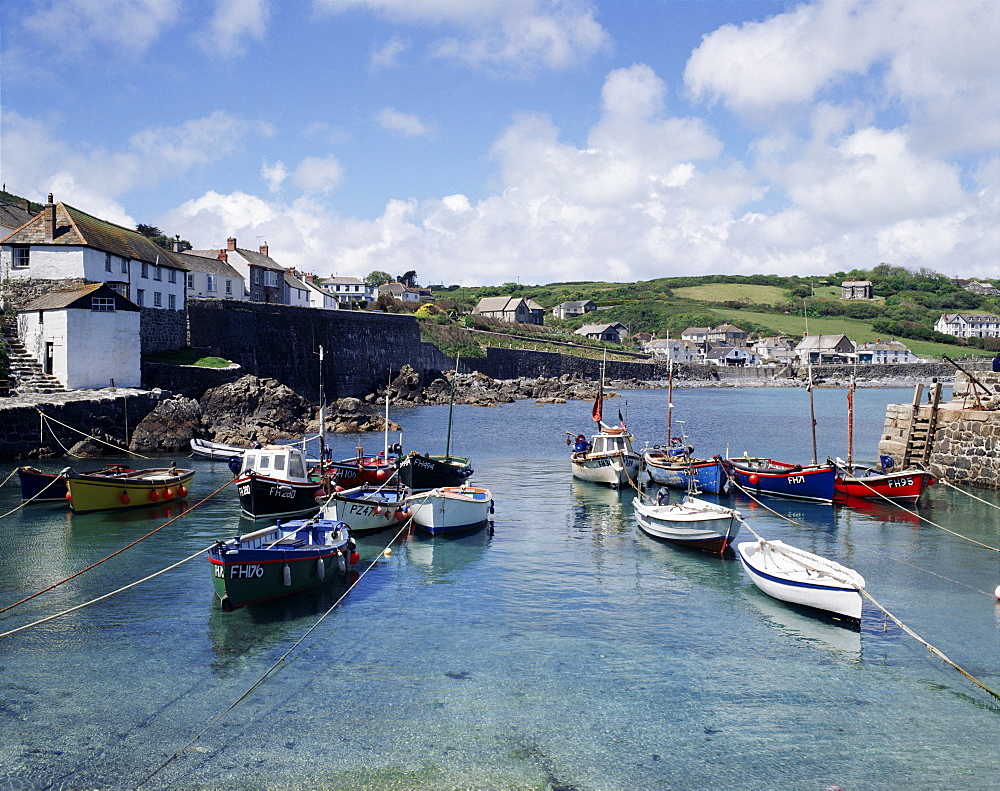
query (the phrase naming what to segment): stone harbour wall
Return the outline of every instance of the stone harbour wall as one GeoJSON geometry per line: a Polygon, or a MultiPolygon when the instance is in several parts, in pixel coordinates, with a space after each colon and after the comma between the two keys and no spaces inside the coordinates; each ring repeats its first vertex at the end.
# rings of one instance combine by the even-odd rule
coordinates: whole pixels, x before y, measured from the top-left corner
{"type": "Polygon", "coordinates": [[[199,398],[208,390],[223,384],[234,382],[244,374],[242,367],[236,364],[223,368],[210,368],[186,365],[174,365],[146,362],[142,362],[142,386],[151,389],[158,388],[191,398],[199,398]]]}
{"type": "Polygon", "coordinates": [[[102,390],[77,391],[43,396],[18,396],[0,400],[0,458],[7,460],[58,457],[85,438],[80,432],[106,440],[125,448],[134,429],[156,406],[165,394],[155,391],[107,388],[102,390]],[[43,421],[39,411],[53,420],[43,421]],[[73,427],[67,428],[54,421],[73,427]]]}
{"type": "Polygon", "coordinates": [[[187,317],[185,311],[143,307],[140,313],[140,325],[141,353],[146,354],[183,348],[187,343],[187,317]]]}

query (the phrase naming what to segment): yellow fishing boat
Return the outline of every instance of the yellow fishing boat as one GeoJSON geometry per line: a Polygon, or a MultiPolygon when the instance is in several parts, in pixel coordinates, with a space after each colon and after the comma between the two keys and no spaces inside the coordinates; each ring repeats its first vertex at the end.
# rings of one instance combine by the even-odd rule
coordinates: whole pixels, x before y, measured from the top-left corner
{"type": "Polygon", "coordinates": [[[67,498],[73,513],[87,513],[97,511],[148,506],[185,498],[188,493],[188,486],[194,475],[194,470],[182,469],[172,466],[168,468],[154,468],[134,471],[121,475],[113,476],[96,473],[77,473],[72,471],[66,472],[67,498]]]}

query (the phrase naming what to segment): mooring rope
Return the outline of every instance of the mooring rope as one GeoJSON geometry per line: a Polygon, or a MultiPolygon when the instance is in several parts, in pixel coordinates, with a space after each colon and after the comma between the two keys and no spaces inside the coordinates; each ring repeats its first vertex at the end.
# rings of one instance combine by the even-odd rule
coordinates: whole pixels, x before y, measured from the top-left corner
{"type": "MultiPolygon", "coordinates": [[[[32,502],[39,497],[52,486],[56,484],[59,480],[59,476],[51,480],[40,490],[30,498],[27,500],[22,501],[22,503],[4,514],[0,515],[0,520],[16,512],[32,502]]],[[[66,470],[63,471],[63,475],[66,471],[66,470]]]]}
{"type": "MultiPolygon", "coordinates": [[[[921,637],[889,611],[864,588],[850,580],[839,578],[825,569],[811,569],[820,572],[840,582],[855,588],[859,594],[866,598],[906,633],[923,645],[934,655],[951,666],[969,680],[999,701],[1000,694],[985,684],[948,657],[940,650],[921,637]]],[[[759,536],[742,518],[741,523],[761,542],[768,545],[773,551],[777,551],[805,568],[810,569],[802,560],[793,557],[759,536]]],[[[761,503],[731,478],[727,469],[726,475],[735,486],[756,502],[761,503]]],[[[768,508],[773,513],[798,526],[807,527],[772,509],[768,508]]]]}
{"type": "Polygon", "coordinates": [[[14,468],[11,472],[0,485],[0,489],[9,482],[17,472],[19,468],[14,468]]]}
{"type": "Polygon", "coordinates": [[[154,573],[96,598],[43,618],[8,631],[0,633],[0,639],[54,620],[102,601],[139,585],[178,567],[206,553],[216,542],[188,557],[154,573]]]}
{"type": "MultiPolygon", "coordinates": [[[[109,447],[147,460],[149,457],[143,455],[94,436],[86,434],[86,433],[45,414],[36,406],[36,412],[37,410],[43,419],[52,421],[68,429],[77,433],[86,438],[100,443],[109,447]]],[[[52,432],[54,437],[56,433],[52,432]]],[[[55,438],[59,442],[58,437],[55,438]]]]}
{"type": "Polygon", "coordinates": [[[413,517],[405,521],[383,550],[371,562],[346,589],[301,637],[265,671],[261,676],[224,710],[211,719],[204,728],[179,749],[172,754],[153,771],[133,787],[139,789],[193,746],[197,742],[216,724],[248,697],[271,676],[274,672],[311,633],[316,630],[372,568],[391,546],[408,528],[413,517]]]}
{"type": "Polygon", "coordinates": [[[938,478],[939,482],[953,489],[994,509],[1000,510],[1000,506],[982,499],[961,488],[942,478],[938,478]]]}
{"type": "MultiPolygon", "coordinates": [[[[0,614],[16,607],[77,577],[136,545],[163,529],[174,522],[189,514],[195,509],[233,483],[236,479],[234,478],[218,488],[198,502],[150,532],[108,556],[69,576],[12,604],[0,608],[0,614]]],[[[2,637],[13,632],[0,635],[2,637]]],[[[35,623],[42,623],[45,621],[39,621],[35,623]]]]}

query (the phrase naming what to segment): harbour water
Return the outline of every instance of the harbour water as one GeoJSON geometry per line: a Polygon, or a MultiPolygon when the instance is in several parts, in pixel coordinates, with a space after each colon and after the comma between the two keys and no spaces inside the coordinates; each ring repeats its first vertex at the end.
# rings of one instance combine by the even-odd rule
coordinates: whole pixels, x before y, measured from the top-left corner
{"type": "MultiPolygon", "coordinates": [[[[794,612],[753,589],[736,560],[675,549],[636,530],[630,494],[571,480],[564,432],[589,432],[590,403],[546,406],[523,401],[496,409],[456,406],[452,452],[473,457],[476,481],[493,489],[496,527],[456,538],[401,536],[382,557],[392,532],[360,537],[363,577],[338,606],[286,656],[340,594],[336,590],[224,614],[213,599],[210,565],[203,556],[105,601],[0,640],[0,789],[541,789],[761,789],[930,790],[1000,788],[1000,704],[867,605],[858,632],[794,612]]],[[[733,501],[756,531],[852,566],[866,578],[870,593],[906,624],[991,688],[1000,690],[1000,608],[992,592],[1000,582],[998,555],[887,505],[858,510],[774,500],[767,503],[795,525],[738,496],[733,501]]],[[[0,609],[68,576],[135,540],[179,513],[177,503],[119,513],[73,516],[55,504],[29,506],[0,521],[0,609]]],[[[675,390],[675,413],[699,454],[748,453],[804,463],[812,457],[806,392],[792,389],[675,390]]],[[[134,547],[70,582],[0,615],[1,632],[104,595],[247,529],[231,487],[134,547]]],[[[938,485],[918,512],[941,526],[990,546],[1000,546],[1000,498],[993,492],[974,491],[985,503],[938,485]]],[[[639,444],[665,440],[665,391],[627,391],[605,402],[606,419],[621,411],[639,444]]],[[[910,390],[875,389],[856,392],[855,458],[874,460],[886,403],[908,403],[910,390]]],[[[403,447],[443,452],[447,409],[416,406],[391,415],[404,428],[403,447]]],[[[845,391],[816,390],[820,457],[846,455],[845,391]]],[[[188,506],[232,478],[225,464],[177,458],[197,468],[188,506]]],[[[0,490],[0,514],[20,502],[14,480],[0,490]]],[[[351,456],[356,437],[334,437],[335,456],[351,456]]],[[[375,435],[365,437],[366,451],[382,445],[375,435]]]]}

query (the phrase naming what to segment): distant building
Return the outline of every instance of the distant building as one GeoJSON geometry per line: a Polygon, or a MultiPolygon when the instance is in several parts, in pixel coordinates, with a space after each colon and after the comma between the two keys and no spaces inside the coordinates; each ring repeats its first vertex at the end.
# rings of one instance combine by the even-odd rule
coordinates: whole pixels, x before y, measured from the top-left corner
{"type": "Polygon", "coordinates": [[[544,325],[544,308],[531,299],[509,296],[498,296],[481,298],[473,311],[473,314],[508,322],[544,325]]]}
{"type": "Polygon", "coordinates": [[[725,323],[711,329],[706,333],[705,340],[710,343],[715,342],[727,342],[736,345],[744,345],[747,336],[746,332],[735,326],[727,323],[725,323]]]}
{"type": "Polygon", "coordinates": [[[421,299],[419,290],[407,286],[398,282],[394,282],[381,285],[377,288],[380,295],[387,294],[396,299],[406,303],[419,303],[421,299]]]}
{"type": "Polygon", "coordinates": [[[244,279],[235,269],[222,259],[190,254],[186,252],[175,252],[175,256],[186,269],[187,297],[192,298],[205,298],[244,301],[249,301],[244,279]]]}
{"type": "Polygon", "coordinates": [[[696,363],[701,362],[701,353],[697,344],[692,341],[680,339],[654,339],[643,345],[644,350],[652,355],[658,360],[680,363],[696,363]]]}
{"type": "Polygon", "coordinates": [[[16,230],[28,223],[35,215],[29,211],[28,205],[28,201],[24,200],[18,205],[12,204],[5,201],[0,201],[0,239],[4,238],[16,230]]]}
{"type": "Polygon", "coordinates": [[[863,363],[886,364],[905,363],[918,363],[923,361],[915,355],[902,343],[894,339],[886,341],[880,339],[875,342],[862,343],[857,346],[858,362],[863,363]]]}
{"type": "Polygon", "coordinates": [[[706,342],[708,334],[711,330],[711,328],[705,327],[689,327],[682,331],[681,336],[682,340],[690,340],[698,343],[702,343],[706,342]]]}
{"type": "Polygon", "coordinates": [[[284,304],[285,295],[284,268],[270,258],[267,244],[260,245],[258,252],[237,247],[237,239],[229,236],[226,249],[188,250],[188,254],[209,258],[219,259],[229,264],[243,279],[251,301],[258,302],[284,304]]]}
{"type": "Polygon", "coordinates": [[[568,301],[558,304],[553,310],[553,314],[556,318],[565,319],[578,317],[597,310],[596,304],[591,300],[584,300],[582,301],[568,301]]]}
{"type": "Polygon", "coordinates": [[[711,348],[705,353],[705,361],[716,366],[749,366],[759,364],[760,358],[753,352],[745,347],[724,345],[711,348]]]}
{"type": "Polygon", "coordinates": [[[943,314],[934,325],[934,329],[938,332],[960,338],[981,337],[1000,337],[1000,317],[990,313],[958,313],[954,314],[943,314]]]}
{"type": "Polygon", "coordinates": [[[795,342],[779,336],[758,338],[751,346],[754,353],[765,363],[791,364],[795,358],[795,342]]]}
{"type": "Polygon", "coordinates": [[[801,364],[834,364],[851,362],[856,359],[856,351],[855,344],[843,334],[822,335],[806,336],[796,345],[795,352],[797,361],[801,364]]]}
{"type": "Polygon", "coordinates": [[[984,282],[973,280],[964,285],[963,288],[972,293],[983,296],[995,296],[1000,295],[1000,290],[991,284],[984,282]]]}
{"type": "Polygon", "coordinates": [[[592,339],[615,343],[619,343],[623,342],[628,332],[627,326],[619,322],[614,323],[585,325],[575,331],[575,333],[592,339]]]}
{"type": "Polygon", "coordinates": [[[873,286],[871,281],[846,281],[842,283],[842,292],[841,299],[868,300],[873,300],[873,286]]]}
{"type": "Polygon", "coordinates": [[[377,297],[377,288],[369,286],[359,278],[347,276],[334,276],[320,282],[320,287],[332,294],[341,305],[360,302],[373,303],[377,297]]]}

